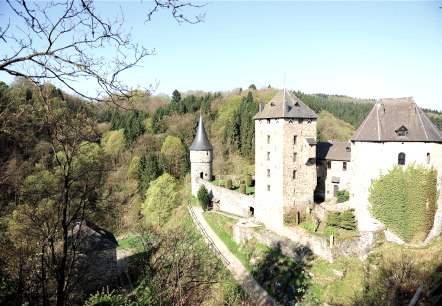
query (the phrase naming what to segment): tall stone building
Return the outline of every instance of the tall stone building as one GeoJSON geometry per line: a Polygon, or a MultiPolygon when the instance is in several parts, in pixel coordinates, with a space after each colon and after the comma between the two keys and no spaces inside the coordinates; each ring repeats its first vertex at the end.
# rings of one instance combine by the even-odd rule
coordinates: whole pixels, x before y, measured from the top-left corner
{"type": "Polygon", "coordinates": [[[302,212],[313,205],[313,196],[316,185],[316,164],[315,160],[316,150],[316,125],[317,115],[299,99],[285,89],[280,92],[255,115],[255,179],[256,183],[255,192],[255,217],[270,227],[281,227],[284,223],[284,217],[293,217],[296,212],[302,212]]]}
{"type": "Polygon", "coordinates": [[[196,179],[203,179],[211,182],[212,176],[213,148],[208,139],[203,123],[202,116],[200,116],[199,122],[196,134],[193,142],[190,148],[191,175],[192,195],[196,196],[198,191],[199,185],[196,179]]]}
{"type": "Polygon", "coordinates": [[[381,224],[372,217],[369,211],[369,189],[373,180],[378,178],[381,173],[387,173],[395,165],[401,165],[406,166],[412,163],[433,167],[438,171],[439,185],[442,177],[442,135],[438,129],[416,104],[412,98],[402,98],[398,99],[382,99],[377,102],[368,116],[355,133],[351,139],[351,169],[350,200],[357,216],[359,231],[371,231],[380,228],[381,224]]]}

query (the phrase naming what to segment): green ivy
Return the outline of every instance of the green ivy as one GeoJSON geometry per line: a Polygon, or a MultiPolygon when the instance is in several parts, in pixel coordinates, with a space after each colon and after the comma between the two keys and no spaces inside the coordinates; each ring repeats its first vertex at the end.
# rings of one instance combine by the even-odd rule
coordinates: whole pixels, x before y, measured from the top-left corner
{"type": "Polygon", "coordinates": [[[419,165],[412,164],[407,167],[396,166],[386,175],[380,175],[379,179],[375,180],[369,190],[370,193],[369,200],[372,205],[370,210],[373,216],[380,221],[390,230],[401,238],[406,242],[419,242],[424,240],[433,226],[434,218],[437,206],[437,200],[438,196],[437,187],[437,171],[432,168],[429,169],[419,165]]]}

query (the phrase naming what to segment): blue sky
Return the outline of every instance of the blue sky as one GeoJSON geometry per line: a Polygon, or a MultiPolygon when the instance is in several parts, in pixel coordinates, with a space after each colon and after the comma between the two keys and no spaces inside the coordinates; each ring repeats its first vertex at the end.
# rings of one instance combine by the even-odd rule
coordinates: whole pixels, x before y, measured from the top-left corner
{"type": "MultiPolygon", "coordinates": [[[[154,15],[152,21],[144,23],[145,13],[152,4],[147,1],[100,1],[95,4],[103,15],[113,14],[118,6],[122,7],[128,26],[132,27],[133,39],[150,49],[155,47],[156,55],[147,57],[139,66],[124,75],[125,81],[132,85],[146,86],[155,81],[160,82],[156,94],[164,93],[170,95],[175,88],[183,92],[190,90],[223,91],[254,84],[259,88],[269,86],[280,88],[285,87],[309,93],[341,94],[364,98],[372,98],[414,96],[417,103],[422,107],[442,110],[442,14],[442,1],[369,1],[322,1],[303,2],[299,1],[211,1],[201,11],[205,13],[205,22],[194,25],[177,23],[165,11],[154,15]]],[[[84,82],[85,91],[89,86],[84,82]]]]}

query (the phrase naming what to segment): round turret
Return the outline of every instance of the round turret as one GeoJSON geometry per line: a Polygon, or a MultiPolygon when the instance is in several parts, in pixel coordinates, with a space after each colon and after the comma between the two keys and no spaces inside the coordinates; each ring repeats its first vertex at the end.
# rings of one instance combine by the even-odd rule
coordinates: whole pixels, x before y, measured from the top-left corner
{"type": "Polygon", "coordinates": [[[203,122],[202,118],[200,115],[199,123],[195,137],[195,138],[190,148],[191,176],[192,186],[192,194],[196,197],[198,190],[199,186],[198,182],[201,178],[208,181],[212,181],[212,170],[213,152],[213,148],[208,139],[206,133],[203,122]]]}

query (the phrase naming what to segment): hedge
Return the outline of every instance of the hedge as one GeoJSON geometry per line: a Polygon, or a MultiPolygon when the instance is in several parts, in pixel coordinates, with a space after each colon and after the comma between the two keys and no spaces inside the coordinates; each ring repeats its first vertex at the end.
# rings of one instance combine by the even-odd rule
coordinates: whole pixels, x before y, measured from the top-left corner
{"type": "Polygon", "coordinates": [[[437,207],[437,200],[438,196],[437,187],[437,171],[433,168],[429,169],[419,165],[412,164],[405,168],[396,165],[388,174],[380,176],[377,180],[373,181],[372,185],[369,190],[370,194],[369,199],[371,206],[370,210],[373,216],[380,221],[390,230],[406,242],[420,242],[425,239],[433,226],[434,218],[437,207]]]}

